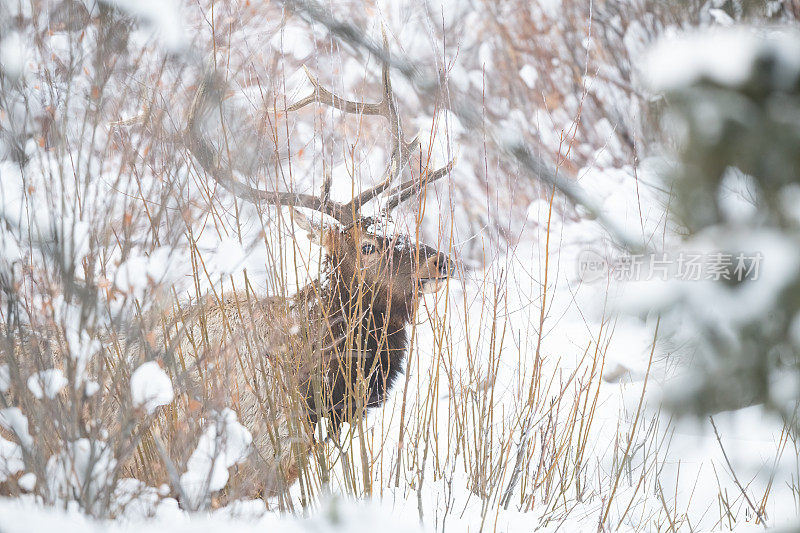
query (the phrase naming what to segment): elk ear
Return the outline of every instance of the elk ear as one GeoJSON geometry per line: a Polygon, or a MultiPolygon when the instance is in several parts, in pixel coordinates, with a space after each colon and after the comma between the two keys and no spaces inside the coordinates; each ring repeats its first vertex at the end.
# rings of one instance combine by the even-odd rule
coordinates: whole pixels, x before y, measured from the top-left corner
{"type": "Polygon", "coordinates": [[[314,222],[298,210],[294,208],[291,208],[292,216],[293,221],[302,229],[307,232],[310,240],[316,244],[323,245],[324,227],[322,224],[314,222]]]}

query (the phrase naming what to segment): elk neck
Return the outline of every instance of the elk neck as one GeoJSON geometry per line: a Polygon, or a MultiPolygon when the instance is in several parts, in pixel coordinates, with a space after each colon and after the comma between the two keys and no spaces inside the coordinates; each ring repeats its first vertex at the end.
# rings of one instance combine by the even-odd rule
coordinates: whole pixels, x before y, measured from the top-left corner
{"type": "Polygon", "coordinates": [[[406,327],[415,312],[414,298],[406,298],[401,295],[391,295],[384,288],[361,281],[352,273],[339,268],[333,268],[333,259],[329,257],[328,284],[322,294],[325,308],[329,309],[333,318],[342,318],[336,322],[341,324],[343,330],[348,329],[355,342],[360,336],[363,348],[375,355],[379,351],[385,351],[395,359],[402,359],[406,346],[406,327]]]}
{"type": "MultiPolygon", "coordinates": [[[[380,405],[403,370],[403,361],[407,346],[407,336],[406,327],[415,312],[414,298],[391,297],[385,289],[359,281],[353,274],[334,267],[334,258],[327,258],[327,280],[320,295],[323,308],[329,310],[328,322],[333,324],[334,334],[347,338],[348,345],[339,347],[339,353],[351,355],[341,359],[330,370],[334,382],[331,401],[334,406],[346,404],[347,390],[352,390],[352,385],[348,385],[342,377],[361,375],[366,378],[368,390],[363,406],[370,407],[380,405]]],[[[349,416],[341,412],[333,418],[343,419],[349,416]]]]}

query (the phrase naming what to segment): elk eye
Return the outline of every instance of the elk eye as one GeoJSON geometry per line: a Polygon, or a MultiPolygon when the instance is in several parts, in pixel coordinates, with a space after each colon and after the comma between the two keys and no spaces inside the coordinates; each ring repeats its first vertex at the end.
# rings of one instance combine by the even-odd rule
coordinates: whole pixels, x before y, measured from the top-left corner
{"type": "Polygon", "coordinates": [[[374,253],[376,249],[375,245],[371,243],[365,243],[364,245],[363,243],[361,250],[362,254],[367,255],[374,253]]]}

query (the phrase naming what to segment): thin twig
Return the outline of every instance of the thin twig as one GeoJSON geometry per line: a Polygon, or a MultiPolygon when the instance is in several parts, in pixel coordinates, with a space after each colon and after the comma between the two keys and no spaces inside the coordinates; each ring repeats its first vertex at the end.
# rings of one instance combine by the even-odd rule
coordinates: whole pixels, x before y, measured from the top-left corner
{"type": "Polygon", "coordinates": [[[733,478],[734,482],[740,490],[745,499],[750,507],[755,513],[765,529],[767,528],[767,524],[762,514],[753,503],[750,499],[745,489],[739,481],[734,469],[729,459],[725,450],[718,431],[712,416],[708,416],[710,421],[724,458],[733,478]]]}

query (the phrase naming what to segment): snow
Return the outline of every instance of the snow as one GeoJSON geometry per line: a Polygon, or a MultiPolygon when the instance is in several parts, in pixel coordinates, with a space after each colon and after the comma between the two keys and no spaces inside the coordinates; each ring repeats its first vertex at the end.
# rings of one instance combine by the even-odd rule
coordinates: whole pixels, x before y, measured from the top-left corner
{"type": "Polygon", "coordinates": [[[77,328],[66,328],[65,335],[67,339],[70,356],[71,356],[75,363],[75,388],[79,387],[84,381],[86,374],[86,369],[91,357],[101,350],[102,345],[98,339],[93,339],[85,329],[81,329],[79,333],[77,328]]]}
{"type": "Polygon", "coordinates": [[[172,402],[174,394],[171,380],[156,362],[150,361],[139,366],[132,374],[130,382],[132,400],[135,407],[144,407],[147,413],[151,414],[160,406],[166,405],[172,402]]]}
{"type": "Polygon", "coordinates": [[[68,500],[75,491],[83,496],[86,501],[91,501],[108,490],[109,485],[112,481],[116,464],[112,449],[108,444],[98,440],[91,440],[87,438],[82,438],[72,442],[67,442],[61,452],[50,457],[46,464],[47,483],[51,496],[68,500]]]}
{"type": "Polygon", "coordinates": [[[157,512],[159,508],[177,510],[177,502],[171,498],[167,498],[168,492],[161,494],[155,489],[136,479],[130,478],[124,478],[119,480],[114,489],[113,505],[119,508],[121,514],[132,518],[150,516],[157,512]]]}
{"type": "Polygon", "coordinates": [[[11,442],[0,437],[0,483],[4,482],[9,477],[24,469],[24,465],[22,451],[19,445],[11,442]]]}
{"type": "Polygon", "coordinates": [[[84,391],[87,397],[90,397],[97,393],[100,389],[100,385],[94,381],[86,381],[85,384],[84,391]]]}
{"type": "Polygon", "coordinates": [[[230,409],[226,409],[221,412],[216,420],[212,420],[200,437],[197,446],[187,462],[187,471],[179,478],[182,489],[191,502],[189,508],[197,508],[204,503],[211,493],[223,489],[229,478],[228,469],[247,458],[251,450],[252,437],[249,431],[237,421],[236,414],[230,409]]]}
{"type": "Polygon", "coordinates": [[[721,9],[710,9],[709,13],[713,18],[716,23],[726,27],[735,25],[735,20],[730,17],[726,12],[721,9]]]}
{"type": "Polygon", "coordinates": [[[494,54],[494,46],[490,40],[488,40],[482,44],[479,49],[479,58],[480,64],[484,69],[488,70],[493,68],[494,54]]]}
{"type": "Polygon", "coordinates": [[[22,475],[18,480],[18,484],[20,487],[22,489],[29,492],[33,491],[36,485],[37,478],[35,474],[29,472],[22,475]]]}
{"type": "Polygon", "coordinates": [[[379,216],[373,217],[370,224],[364,227],[364,231],[373,235],[384,238],[390,238],[400,233],[400,229],[392,218],[384,215],[385,216],[379,216]]]}
{"type": "Polygon", "coordinates": [[[629,24],[624,36],[623,41],[626,50],[629,56],[637,63],[641,60],[642,56],[647,52],[649,40],[650,42],[648,31],[640,21],[636,20],[629,24]]]}
{"type": "Polygon", "coordinates": [[[63,375],[61,371],[57,369],[50,369],[38,372],[30,376],[27,381],[27,386],[30,391],[37,399],[41,399],[45,398],[52,399],[68,384],[68,380],[63,375]]]}
{"type": "Polygon", "coordinates": [[[87,221],[73,218],[65,215],[60,222],[63,224],[65,236],[62,236],[64,256],[74,264],[80,264],[83,259],[91,252],[91,227],[87,221]]]}
{"type": "Polygon", "coordinates": [[[270,42],[271,46],[280,51],[290,54],[296,59],[300,61],[304,61],[313,53],[315,48],[313,40],[309,37],[308,32],[301,28],[291,25],[286,25],[270,42]]]}
{"type": "Polygon", "coordinates": [[[16,78],[20,76],[23,69],[25,53],[19,32],[11,32],[5,38],[0,39],[0,70],[12,78],[16,78]]]}
{"type": "Polygon", "coordinates": [[[141,18],[151,24],[160,40],[169,51],[176,52],[182,51],[187,41],[179,3],[175,0],[110,0],[110,4],[115,6],[135,17],[141,18]]]}
{"type": "Polygon", "coordinates": [[[212,268],[223,275],[230,274],[242,268],[248,255],[238,240],[231,238],[224,238],[219,243],[217,247],[213,252],[211,256],[212,268]]]}
{"type": "Polygon", "coordinates": [[[759,322],[775,304],[789,284],[793,281],[800,263],[800,254],[796,250],[793,239],[774,231],[750,229],[738,231],[734,234],[712,230],[701,234],[685,243],[684,249],[704,253],[711,257],[720,250],[739,250],[748,254],[757,254],[757,278],[737,286],[705,280],[679,282],[674,280],[663,283],[664,300],[659,299],[653,289],[659,283],[655,282],[647,289],[640,287],[638,291],[632,291],[640,309],[669,308],[676,302],[683,300],[695,318],[703,322],[707,321],[728,330],[759,322]],[[712,301],[717,303],[712,306],[707,303],[712,301]]]}
{"type": "Polygon", "coordinates": [[[535,67],[529,64],[526,64],[520,69],[519,74],[522,79],[528,88],[532,89],[535,88],[536,82],[538,79],[538,73],[535,67]]]}
{"type": "Polygon", "coordinates": [[[758,214],[759,191],[757,185],[751,177],[732,169],[728,169],[719,188],[718,200],[723,214],[728,221],[739,224],[746,224],[755,220],[758,214]]]}
{"type": "Polygon", "coordinates": [[[163,502],[154,509],[156,520],[135,519],[111,521],[93,520],[74,510],[65,510],[42,506],[31,499],[0,499],[0,515],[3,519],[3,533],[27,533],[31,531],[44,531],[57,530],[61,533],[125,533],[133,530],[145,533],[179,533],[228,531],[232,533],[257,533],[267,531],[286,533],[372,533],[378,529],[383,533],[414,533],[423,531],[417,518],[393,510],[391,504],[378,501],[360,502],[335,498],[326,498],[320,509],[304,517],[264,512],[263,502],[254,502],[257,511],[253,513],[247,511],[247,506],[240,504],[211,513],[183,514],[170,504],[163,502]]]}
{"type": "Polygon", "coordinates": [[[800,71],[800,33],[787,31],[776,31],[765,34],[759,29],[736,27],[689,33],[660,40],[647,56],[644,69],[645,75],[651,87],[658,91],[669,91],[682,88],[704,79],[726,86],[739,86],[749,79],[754,63],[760,58],[772,56],[779,61],[780,67],[771,69],[770,74],[778,77],[773,81],[780,87],[790,88],[800,71]]]}
{"type": "Polygon", "coordinates": [[[545,15],[552,19],[557,19],[560,15],[562,11],[562,0],[539,0],[536,4],[543,10],[545,15]]]}
{"type": "Polygon", "coordinates": [[[139,253],[131,254],[126,261],[122,262],[116,270],[114,281],[115,286],[125,293],[128,293],[140,299],[144,297],[146,291],[158,283],[168,283],[185,273],[185,265],[181,265],[169,247],[162,246],[147,254],[139,253]]]}
{"type": "MultiPolygon", "coordinates": [[[[13,227],[19,228],[25,233],[29,232],[34,240],[47,241],[51,221],[46,210],[33,210],[28,213],[25,192],[26,186],[18,164],[7,160],[0,160],[0,216],[4,219],[13,227]]],[[[12,118],[15,114],[7,112],[12,118]]]]}
{"type": "Polygon", "coordinates": [[[28,430],[28,419],[17,406],[0,409],[0,427],[10,431],[20,442],[25,448],[30,447],[33,443],[33,439],[28,430]]]}
{"type": "Polygon", "coordinates": [[[149,260],[147,256],[141,255],[129,257],[118,269],[115,284],[120,290],[133,293],[142,292],[147,288],[151,281],[148,271],[149,260]]]}

